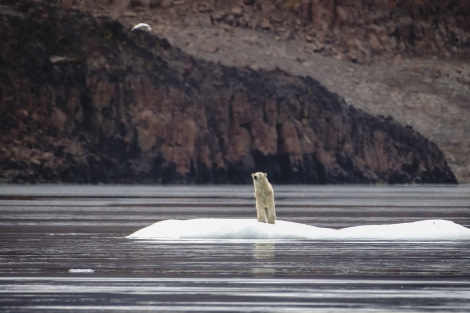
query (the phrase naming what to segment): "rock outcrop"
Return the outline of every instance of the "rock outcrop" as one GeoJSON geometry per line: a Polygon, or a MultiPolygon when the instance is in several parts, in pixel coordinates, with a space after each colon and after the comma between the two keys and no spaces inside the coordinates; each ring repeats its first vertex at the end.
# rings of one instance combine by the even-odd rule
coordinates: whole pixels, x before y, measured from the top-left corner
{"type": "Polygon", "coordinates": [[[283,38],[294,37],[305,42],[305,49],[346,60],[361,63],[368,63],[375,58],[386,55],[430,56],[468,58],[470,42],[470,2],[463,0],[411,0],[407,1],[387,0],[362,1],[352,0],[310,0],[238,1],[192,1],[192,6],[197,6],[201,14],[211,14],[213,23],[224,23],[234,26],[273,31],[283,38]]]}
{"type": "Polygon", "coordinates": [[[311,78],[292,76],[280,70],[258,72],[251,69],[228,67],[195,59],[170,46],[167,41],[143,31],[131,31],[112,19],[95,17],[75,10],[64,11],[32,2],[23,2],[16,5],[1,5],[0,53],[0,179],[5,182],[67,182],[94,183],[98,182],[141,183],[244,183],[250,180],[250,173],[256,170],[269,172],[270,180],[279,183],[365,183],[376,182],[399,183],[457,183],[437,146],[409,127],[404,127],[389,118],[371,116],[346,104],[339,96],[331,93],[311,78]]]}
{"type": "MultiPolygon", "coordinates": [[[[194,0],[190,1],[172,0],[104,0],[91,2],[86,0],[55,0],[56,5],[66,9],[78,8],[102,15],[109,15],[122,21],[132,21],[137,17],[153,23],[196,25],[212,26],[222,24],[273,33],[279,40],[292,39],[304,43],[304,50],[348,61],[365,64],[387,57],[433,57],[464,60],[470,58],[470,2],[466,0],[410,0],[406,1],[390,0],[211,0],[194,0]]],[[[216,47],[206,47],[211,50],[216,47]]]]}

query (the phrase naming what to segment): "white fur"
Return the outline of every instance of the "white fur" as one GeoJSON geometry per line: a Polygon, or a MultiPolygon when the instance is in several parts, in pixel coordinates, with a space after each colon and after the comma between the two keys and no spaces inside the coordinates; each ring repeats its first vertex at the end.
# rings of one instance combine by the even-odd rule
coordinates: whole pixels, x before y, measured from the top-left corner
{"type": "Polygon", "coordinates": [[[274,192],[272,186],[269,182],[267,178],[267,173],[257,172],[252,174],[253,181],[254,187],[254,193],[256,200],[257,220],[260,222],[275,224],[276,218],[274,196],[274,192]]]}

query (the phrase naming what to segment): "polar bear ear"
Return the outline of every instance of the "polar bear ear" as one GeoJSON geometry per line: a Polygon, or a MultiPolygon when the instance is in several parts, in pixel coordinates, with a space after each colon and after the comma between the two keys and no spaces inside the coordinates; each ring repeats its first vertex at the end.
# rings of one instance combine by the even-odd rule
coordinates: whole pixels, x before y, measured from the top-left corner
{"type": "Polygon", "coordinates": [[[263,173],[265,177],[267,177],[267,173],[263,173]]]}

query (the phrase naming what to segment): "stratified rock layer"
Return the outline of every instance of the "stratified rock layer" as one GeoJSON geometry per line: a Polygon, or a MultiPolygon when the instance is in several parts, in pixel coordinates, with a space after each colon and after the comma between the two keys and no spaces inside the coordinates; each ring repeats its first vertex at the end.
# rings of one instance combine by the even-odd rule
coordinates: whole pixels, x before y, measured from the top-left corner
{"type": "Polygon", "coordinates": [[[132,32],[111,19],[94,17],[75,11],[64,12],[44,5],[26,3],[1,7],[0,48],[0,178],[6,182],[83,182],[234,183],[248,182],[252,171],[266,171],[273,183],[360,183],[377,182],[400,183],[456,183],[455,179],[438,147],[410,128],[404,127],[390,119],[370,116],[345,104],[343,100],[310,78],[292,76],[282,71],[256,71],[245,68],[230,68],[192,58],[173,48],[164,40],[143,31],[132,32]]]}

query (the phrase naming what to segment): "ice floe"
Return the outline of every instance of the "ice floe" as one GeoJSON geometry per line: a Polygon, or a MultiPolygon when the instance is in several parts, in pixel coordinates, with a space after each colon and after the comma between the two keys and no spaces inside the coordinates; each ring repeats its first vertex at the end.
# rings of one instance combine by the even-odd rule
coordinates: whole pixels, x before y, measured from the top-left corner
{"type": "Polygon", "coordinates": [[[208,239],[286,239],[331,240],[407,240],[430,241],[465,240],[470,240],[470,229],[448,220],[427,220],[405,223],[381,225],[368,225],[351,227],[340,229],[322,228],[304,224],[280,220],[273,224],[261,223],[254,219],[199,218],[201,219],[175,220],[163,220],[130,234],[127,238],[134,239],[163,240],[208,239]]]}

